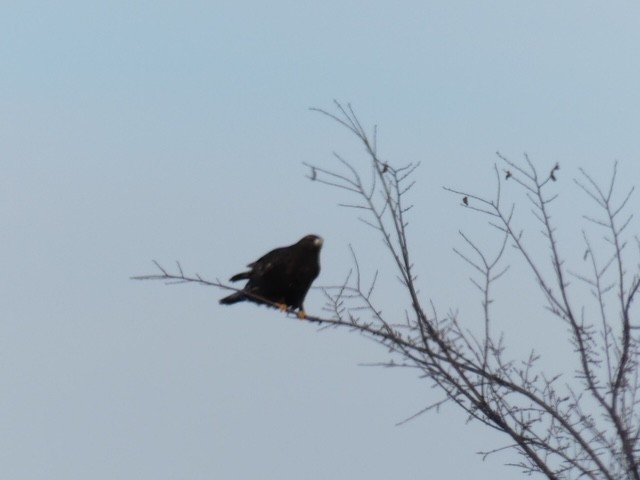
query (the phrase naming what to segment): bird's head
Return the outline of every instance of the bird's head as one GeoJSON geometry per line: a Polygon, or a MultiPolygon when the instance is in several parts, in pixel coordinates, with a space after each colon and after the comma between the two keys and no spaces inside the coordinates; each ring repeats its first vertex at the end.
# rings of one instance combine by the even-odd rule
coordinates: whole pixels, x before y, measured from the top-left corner
{"type": "Polygon", "coordinates": [[[315,235],[308,235],[304,237],[298,242],[298,244],[303,245],[307,247],[318,249],[322,247],[323,243],[323,239],[319,236],[315,235]]]}

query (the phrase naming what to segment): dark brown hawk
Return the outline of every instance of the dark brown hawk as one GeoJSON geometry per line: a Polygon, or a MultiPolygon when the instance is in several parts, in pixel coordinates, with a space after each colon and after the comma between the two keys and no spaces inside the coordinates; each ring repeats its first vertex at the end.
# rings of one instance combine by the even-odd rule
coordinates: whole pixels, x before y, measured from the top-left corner
{"type": "Polygon", "coordinates": [[[220,300],[221,304],[232,304],[247,300],[260,304],[275,305],[283,311],[289,309],[298,310],[298,318],[306,318],[303,302],[312,283],[320,271],[319,254],[324,240],[316,235],[307,235],[293,245],[274,249],[249,265],[250,270],[239,273],[231,277],[229,281],[248,280],[242,291],[236,292],[220,300]]]}

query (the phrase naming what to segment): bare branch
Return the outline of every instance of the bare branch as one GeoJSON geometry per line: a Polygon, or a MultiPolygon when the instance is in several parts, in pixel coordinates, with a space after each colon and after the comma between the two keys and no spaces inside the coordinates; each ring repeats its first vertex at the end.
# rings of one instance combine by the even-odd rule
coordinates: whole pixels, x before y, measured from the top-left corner
{"type": "MultiPolygon", "coordinates": [[[[634,236],[636,263],[632,263],[627,235],[634,215],[628,212],[634,188],[616,201],[617,163],[605,189],[582,169],[577,188],[596,204],[584,217],[585,223],[605,236],[598,240],[585,230],[573,245],[560,245],[554,207],[564,200],[564,171],[557,162],[541,169],[526,155],[518,163],[497,152],[499,166],[494,164],[495,190],[492,195],[443,186],[469,213],[484,215],[492,234],[497,234],[490,253],[469,234],[460,232],[463,246],[452,250],[471,267],[471,282],[479,291],[477,317],[463,320],[455,310],[441,317],[433,301],[423,298],[417,285],[418,269],[412,258],[409,222],[413,205],[409,198],[415,191],[414,174],[420,163],[398,165],[378,157],[378,129],[374,126],[369,136],[350,104],[334,103],[335,112],[312,108],[347,129],[364,148],[365,162],[354,162],[334,153],[335,168],[304,163],[311,181],[342,190],[351,198],[338,205],[358,211],[357,219],[373,229],[372,233],[381,239],[393,264],[394,272],[376,271],[366,279],[354,249],[350,245],[351,267],[341,284],[319,287],[325,299],[324,316],[307,316],[323,328],[346,328],[385,346],[391,359],[376,366],[413,368],[440,393],[440,399],[399,422],[399,426],[450,401],[468,418],[504,434],[509,443],[479,453],[484,457],[507,450],[518,454],[512,464],[527,473],[538,473],[549,479],[573,479],[640,480],[640,323],[632,318],[632,305],[640,290],[640,238],[634,236]],[[517,353],[508,349],[508,332],[499,331],[495,318],[495,283],[508,277],[518,295],[532,295],[517,285],[524,275],[534,280],[553,319],[566,325],[566,355],[572,358],[552,372],[543,370],[539,361],[547,355],[544,346],[517,353]],[[377,281],[389,274],[397,276],[402,294],[396,296],[400,313],[389,316],[377,305],[377,281]],[[583,258],[579,265],[568,267],[565,249],[577,248],[583,258]],[[511,255],[524,261],[525,271],[507,276],[511,255]],[[541,240],[546,249],[541,255],[536,248],[541,240]],[[519,208],[523,200],[529,207],[519,208]]],[[[154,261],[159,273],[132,278],[139,280],[160,280],[237,290],[218,281],[210,282],[197,275],[186,275],[178,262],[173,274],[154,261]]]]}

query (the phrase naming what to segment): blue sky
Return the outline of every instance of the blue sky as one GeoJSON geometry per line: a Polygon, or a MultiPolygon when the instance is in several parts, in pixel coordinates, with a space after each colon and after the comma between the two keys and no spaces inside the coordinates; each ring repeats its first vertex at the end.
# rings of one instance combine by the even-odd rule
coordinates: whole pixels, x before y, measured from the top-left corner
{"type": "MultiPolygon", "coordinates": [[[[324,236],[320,285],[337,284],[348,271],[348,244],[355,246],[366,272],[384,269],[380,301],[391,314],[402,315],[406,301],[381,255],[381,244],[350,212],[336,207],[345,195],[306,181],[303,161],[333,168],[333,150],[361,163],[363,151],[351,136],[308,107],[332,108],[333,99],[352,103],[364,125],[378,124],[381,157],[397,164],[421,161],[413,196],[412,240],[424,293],[444,311],[454,308],[473,317],[479,302],[467,280],[471,272],[451,250],[460,244],[458,229],[471,230],[490,245],[479,220],[463,210],[442,185],[491,194],[496,150],[516,159],[526,152],[544,169],[560,161],[564,182],[559,209],[577,219],[577,190],[570,180],[581,166],[603,179],[619,159],[622,188],[640,179],[640,56],[640,6],[632,2],[320,2],[20,1],[0,5],[0,215],[3,220],[0,287],[0,460],[6,478],[44,479],[365,478],[514,478],[517,472],[501,465],[514,459],[503,453],[484,461],[473,452],[501,446],[507,441],[480,426],[468,425],[453,405],[398,427],[394,425],[440,397],[414,373],[358,366],[387,359],[385,349],[345,331],[327,331],[252,305],[218,306],[221,290],[130,281],[129,276],[153,272],[152,258],[168,266],[178,259],[187,271],[223,280],[272,247],[291,243],[309,232],[324,236]]],[[[311,313],[321,312],[321,292],[311,291],[306,305],[311,313]]],[[[544,315],[541,298],[531,295],[531,316],[544,315]]],[[[567,225],[567,251],[580,226],[572,220],[567,225]]],[[[529,349],[527,335],[516,329],[513,342],[529,349]]]]}

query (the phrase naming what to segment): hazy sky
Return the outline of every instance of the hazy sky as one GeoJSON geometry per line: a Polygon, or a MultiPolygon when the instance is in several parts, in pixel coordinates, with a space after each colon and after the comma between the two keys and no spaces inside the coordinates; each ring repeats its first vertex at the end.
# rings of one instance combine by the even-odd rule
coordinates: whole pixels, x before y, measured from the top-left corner
{"type": "MultiPolygon", "coordinates": [[[[336,206],[346,196],[305,179],[304,161],[337,168],[331,152],[337,151],[362,165],[362,150],[346,132],[308,107],[332,108],[333,99],[352,103],[364,125],[378,125],[381,157],[393,163],[421,162],[412,196],[411,239],[424,297],[433,299],[440,310],[459,309],[473,325],[480,300],[469,283],[470,270],[451,250],[461,246],[458,229],[484,234],[480,222],[440,187],[447,185],[491,195],[496,150],[516,160],[526,151],[543,171],[560,161],[559,206],[578,218],[579,193],[572,181],[580,166],[605,179],[615,159],[620,162],[622,188],[640,180],[640,5],[634,2],[382,1],[267,2],[55,1],[4,1],[0,7],[0,270],[0,462],[3,478],[18,479],[400,479],[515,478],[519,471],[502,466],[514,457],[499,453],[484,462],[475,452],[504,446],[509,441],[481,426],[465,424],[465,417],[452,405],[401,426],[394,425],[441,397],[415,372],[359,366],[388,359],[386,350],[347,331],[320,331],[314,326],[253,305],[219,306],[222,290],[131,281],[129,276],[153,272],[152,259],[215,279],[225,279],[273,247],[293,242],[309,232],[325,237],[319,285],[337,284],[349,270],[349,244],[353,245],[367,274],[381,267],[380,301],[390,316],[401,316],[408,303],[382,256],[381,241],[349,212],[336,206]]],[[[536,290],[508,290],[513,282],[504,282],[505,297],[531,301],[531,318],[505,319],[536,325],[533,337],[511,340],[525,343],[552,326],[536,290]]],[[[306,303],[309,313],[322,314],[322,293],[312,289],[306,303]]],[[[566,250],[579,228],[568,222],[566,250]]]]}

